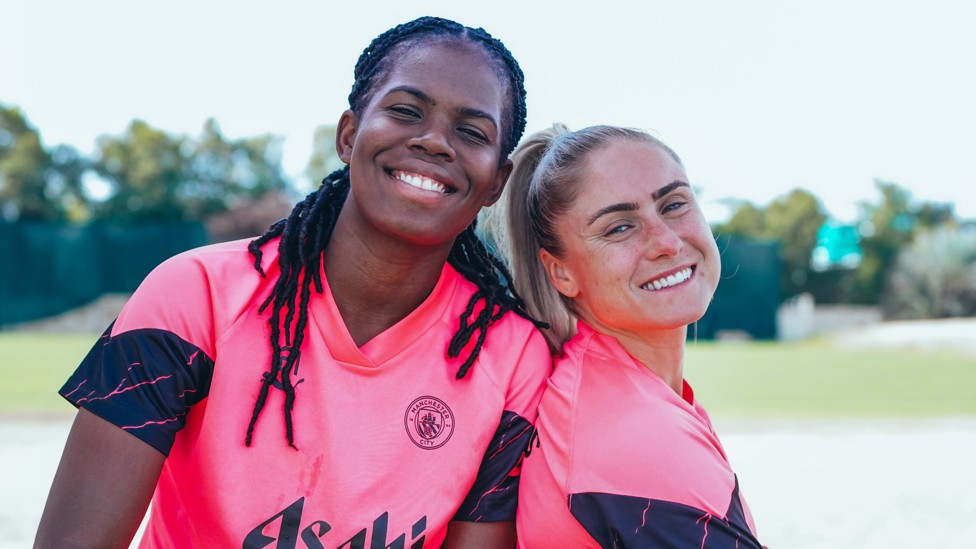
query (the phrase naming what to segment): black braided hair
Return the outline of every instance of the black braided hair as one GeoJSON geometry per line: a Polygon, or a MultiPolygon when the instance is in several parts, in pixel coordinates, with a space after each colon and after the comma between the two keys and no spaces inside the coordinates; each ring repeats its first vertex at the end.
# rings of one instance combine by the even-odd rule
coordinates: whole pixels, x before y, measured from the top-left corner
{"type": "Polygon", "coordinates": [[[500,78],[507,81],[509,87],[507,91],[512,103],[503,109],[502,116],[508,131],[503,134],[501,144],[501,159],[507,158],[517,144],[524,132],[526,121],[526,112],[524,76],[517,62],[502,42],[494,38],[482,28],[470,28],[450,20],[434,17],[422,17],[415,20],[398,25],[377,36],[362,53],[354,69],[354,81],[348,99],[350,107],[357,115],[361,115],[372,98],[372,92],[382,85],[391,65],[398,61],[408,46],[424,44],[440,38],[451,38],[470,41],[481,45],[496,64],[496,70],[500,78]]]}
{"type": "MultiPolygon", "coordinates": [[[[271,226],[267,233],[251,242],[248,249],[254,258],[254,267],[262,276],[266,276],[261,264],[263,247],[278,237],[278,264],[280,271],[270,294],[260,307],[262,313],[270,304],[272,312],[269,319],[272,354],[270,367],[264,374],[245,437],[245,444],[250,446],[255,425],[273,384],[285,392],[284,412],[287,442],[294,448],[292,412],[295,396],[295,384],[291,375],[297,371],[308,318],[308,304],[312,286],[320,294],[323,290],[321,275],[323,253],[330,239],[341,209],[350,189],[349,168],[345,167],[325,177],[321,186],[296,205],[289,216],[271,226]]],[[[350,108],[359,115],[365,109],[376,86],[381,85],[390,68],[409,46],[446,38],[471,41],[482,45],[507,85],[512,105],[503,110],[503,131],[500,162],[509,156],[525,129],[525,95],[523,75],[517,63],[505,46],[482,29],[472,29],[446,19],[424,17],[389,29],[372,41],[359,58],[354,71],[355,80],[349,98],[350,108]]],[[[476,360],[491,325],[509,310],[542,326],[527,315],[521,298],[515,293],[510,274],[501,261],[489,252],[475,232],[476,221],[470,224],[455,240],[448,259],[449,264],[477,287],[460,319],[459,328],[450,341],[446,354],[450,358],[457,358],[465,348],[470,347],[468,355],[456,374],[457,379],[463,378],[476,360]]]]}

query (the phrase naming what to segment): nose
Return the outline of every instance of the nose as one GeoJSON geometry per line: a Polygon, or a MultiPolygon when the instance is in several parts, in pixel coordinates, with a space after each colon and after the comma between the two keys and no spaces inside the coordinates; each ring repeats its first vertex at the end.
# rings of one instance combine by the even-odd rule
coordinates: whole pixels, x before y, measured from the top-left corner
{"type": "Polygon", "coordinates": [[[450,129],[446,124],[437,122],[432,122],[418,129],[418,133],[408,140],[407,146],[413,150],[432,156],[440,157],[450,161],[456,160],[456,152],[450,140],[450,129]]]}
{"type": "Polygon", "coordinates": [[[656,219],[651,223],[647,232],[647,241],[645,247],[645,252],[648,258],[653,259],[673,257],[677,256],[681,251],[683,247],[683,240],[674,228],[665,221],[661,219],[656,219]]]}

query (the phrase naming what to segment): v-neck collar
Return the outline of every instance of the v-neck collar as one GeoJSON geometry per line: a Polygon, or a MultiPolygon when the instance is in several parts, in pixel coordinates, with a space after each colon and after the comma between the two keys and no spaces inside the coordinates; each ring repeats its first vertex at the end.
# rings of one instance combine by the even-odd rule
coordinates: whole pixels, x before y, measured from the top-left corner
{"type": "Polygon", "coordinates": [[[589,337],[591,341],[596,341],[604,354],[612,357],[625,367],[636,370],[642,375],[648,375],[662,390],[668,397],[678,397],[686,404],[697,411],[698,407],[692,387],[686,380],[682,378],[682,394],[678,396],[661,377],[628,353],[616,338],[598,332],[583,321],[577,321],[577,329],[581,337],[585,338],[589,337]]]}
{"type": "Polygon", "coordinates": [[[445,309],[452,303],[459,284],[460,275],[445,262],[438,280],[429,296],[407,316],[366,343],[361,347],[357,347],[342,318],[334,299],[327,277],[323,271],[323,291],[319,299],[312,299],[308,309],[318,335],[325,343],[333,357],[338,361],[369,368],[378,368],[428,332],[443,317],[445,309]]]}

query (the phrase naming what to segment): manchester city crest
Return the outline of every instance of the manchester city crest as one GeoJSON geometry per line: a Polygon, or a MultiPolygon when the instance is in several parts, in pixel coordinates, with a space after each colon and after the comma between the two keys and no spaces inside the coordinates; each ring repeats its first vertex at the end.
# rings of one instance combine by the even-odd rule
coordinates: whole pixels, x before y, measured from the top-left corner
{"type": "Polygon", "coordinates": [[[435,397],[429,396],[424,396],[416,399],[409,405],[404,417],[405,428],[411,440],[419,447],[425,449],[435,449],[444,445],[450,438],[454,431],[454,417],[452,412],[445,402],[435,397]]]}

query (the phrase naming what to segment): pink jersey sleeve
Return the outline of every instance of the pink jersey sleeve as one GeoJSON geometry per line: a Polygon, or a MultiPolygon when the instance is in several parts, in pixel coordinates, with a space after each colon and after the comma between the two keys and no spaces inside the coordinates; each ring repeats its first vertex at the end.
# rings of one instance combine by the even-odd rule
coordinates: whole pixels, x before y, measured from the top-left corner
{"type": "MultiPolygon", "coordinates": [[[[168,454],[176,433],[183,427],[188,409],[208,396],[215,358],[215,334],[219,332],[214,309],[228,302],[215,303],[206,259],[236,257],[245,261],[231,261],[232,266],[246,266],[246,258],[241,255],[241,246],[219,245],[183,253],[166,261],[151,272],[132,296],[115,322],[108,328],[60,391],[61,395],[74,405],[90,411],[143,440],[164,454],[168,454]]],[[[215,268],[227,268],[216,261],[215,268]]]]}
{"type": "Polygon", "coordinates": [[[475,482],[453,519],[461,521],[491,521],[514,520],[519,488],[520,465],[533,434],[538,405],[547,376],[551,369],[551,360],[544,338],[528,322],[510,313],[508,322],[492,328],[489,338],[496,342],[495,348],[501,347],[505,349],[503,360],[510,361],[511,366],[504,409],[498,427],[484,456],[475,482]],[[523,341],[523,345],[513,348],[512,342],[523,341]],[[525,330],[532,333],[527,339],[524,334],[525,330]],[[514,336],[510,330],[524,333],[514,336]]]}

